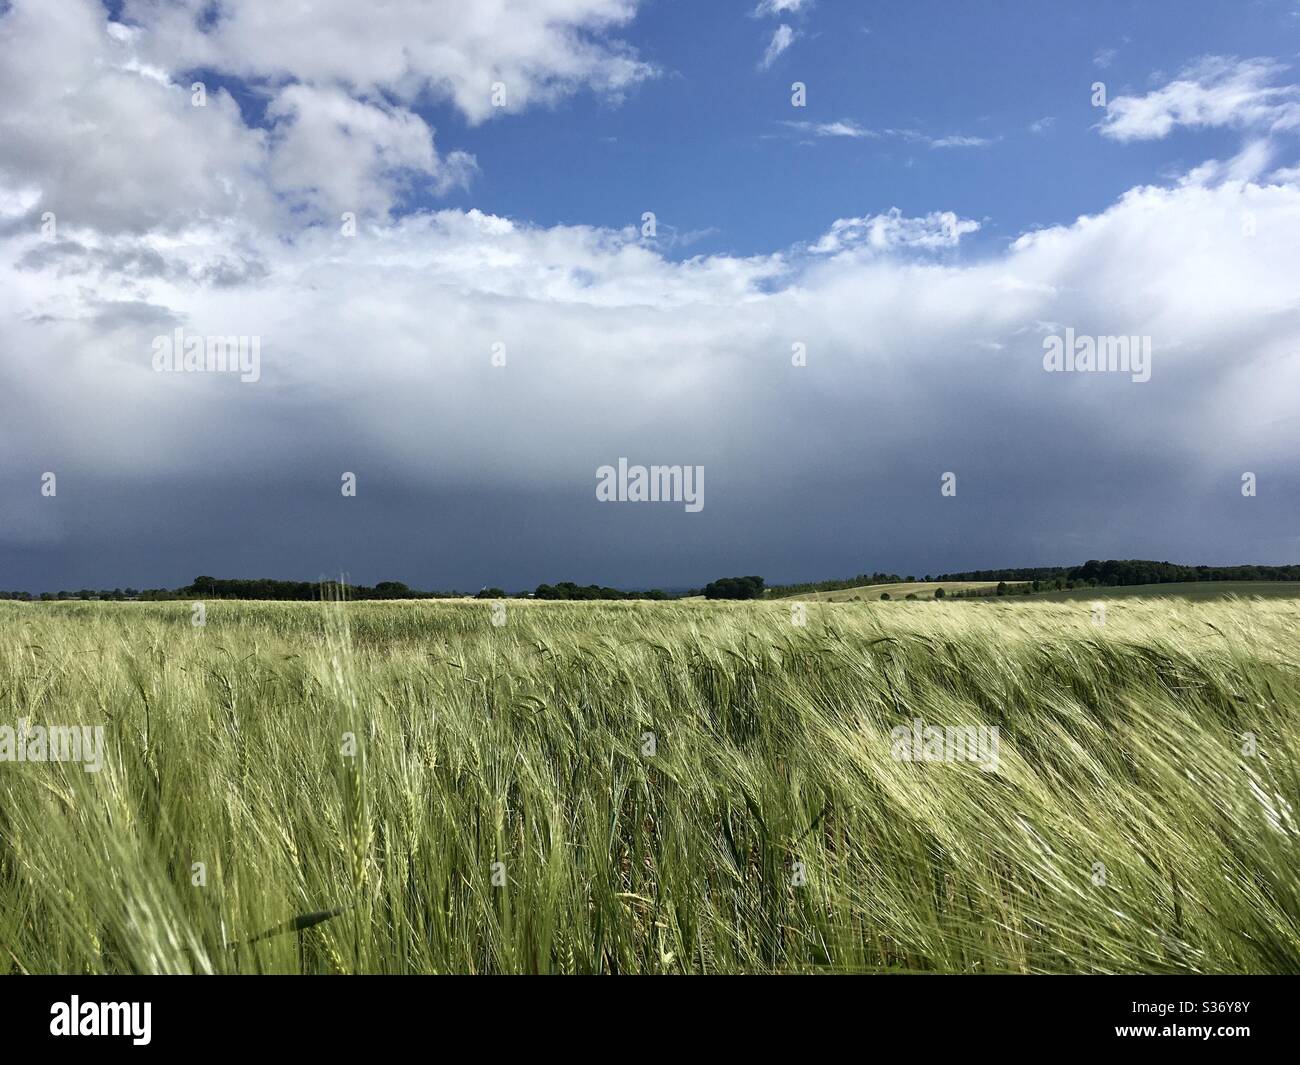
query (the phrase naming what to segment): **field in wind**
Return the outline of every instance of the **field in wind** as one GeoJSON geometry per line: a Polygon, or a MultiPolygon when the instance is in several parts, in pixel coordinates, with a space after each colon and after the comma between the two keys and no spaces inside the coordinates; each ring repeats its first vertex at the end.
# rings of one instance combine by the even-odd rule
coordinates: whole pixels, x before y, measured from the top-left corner
{"type": "Polygon", "coordinates": [[[1290,600],[1212,602],[1113,600],[1100,627],[1085,603],[809,603],[806,626],[793,625],[789,604],[509,603],[498,627],[486,603],[208,604],[205,627],[193,627],[190,604],[0,604],[0,723],[104,725],[104,767],[93,774],[74,762],[0,761],[0,972],[916,972],[1300,972],[1300,663],[1300,604],[1290,600]],[[928,725],[997,725],[1001,742],[996,773],[975,764],[897,760],[889,730],[919,719],[928,725]]]}

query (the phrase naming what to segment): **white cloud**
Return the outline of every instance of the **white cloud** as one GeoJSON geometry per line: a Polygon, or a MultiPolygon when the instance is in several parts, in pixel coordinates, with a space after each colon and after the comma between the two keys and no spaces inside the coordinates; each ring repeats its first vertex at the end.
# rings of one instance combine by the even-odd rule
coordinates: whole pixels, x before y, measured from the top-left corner
{"type": "Polygon", "coordinates": [[[939,149],[967,147],[984,147],[994,143],[991,139],[977,136],[951,135],[937,137],[912,129],[886,129],[882,133],[911,142],[924,144],[933,149],[939,149]]]}
{"type": "Polygon", "coordinates": [[[864,128],[851,120],[846,119],[828,122],[794,121],[785,121],[781,123],[793,129],[819,137],[880,138],[879,132],[864,128]]]}
{"type": "Polygon", "coordinates": [[[1117,50],[1113,48],[1102,48],[1095,53],[1093,59],[1093,64],[1099,68],[1105,69],[1109,67],[1117,55],[1117,50]]]}
{"type": "Polygon", "coordinates": [[[1238,154],[1226,161],[1210,160],[1194,168],[1180,180],[1185,184],[1215,185],[1225,181],[1242,182],[1256,181],[1271,167],[1275,154],[1274,147],[1267,138],[1258,138],[1247,143],[1238,154]]]}
{"type": "Polygon", "coordinates": [[[936,138],[929,138],[928,142],[932,148],[977,147],[984,147],[993,143],[991,139],[977,136],[953,135],[936,138]]]}
{"type": "Polygon", "coordinates": [[[812,0],[761,0],[754,12],[755,16],[763,16],[767,15],[778,16],[789,14],[797,14],[802,10],[806,10],[812,6],[812,0]]]}
{"type": "Polygon", "coordinates": [[[1162,139],[1177,127],[1199,128],[1224,127],[1272,132],[1300,129],[1300,86],[1272,84],[1286,68],[1275,60],[1209,57],[1184,71],[1176,80],[1143,96],[1120,96],[1111,100],[1100,128],[1103,135],[1119,141],[1162,139]]]}
{"type": "Polygon", "coordinates": [[[270,228],[331,219],[344,209],[384,217],[409,189],[436,196],[468,183],[477,167],[471,154],[436,150],[433,132],[410,105],[426,96],[450,98],[472,122],[488,117],[494,80],[505,82],[507,111],[550,102],[585,88],[614,96],[655,72],[610,35],[635,14],[636,0],[513,0],[458,6],[392,0],[383,18],[346,0],[322,0],[311,7],[229,0],[212,14],[207,0],[130,0],[120,23],[110,21],[98,0],[19,0],[0,9],[0,187],[24,190],[26,211],[54,211],[61,222],[139,233],[154,228],[181,230],[196,218],[252,217],[270,228]],[[254,89],[267,98],[265,128],[252,124],[229,93],[209,85],[204,106],[194,106],[188,72],[194,68],[254,79],[254,89]]]}
{"type": "Polygon", "coordinates": [[[867,217],[836,220],[829,231],[809,248],[816,254],[836,253],[853,249],[863,249],[873,252],[893,251],[906,248],[932,250],[956,247],[963,235],[977,231],[980,227],[978,222],[959,218],[952,212],[935,212],[920,218],[905,218],[897,207],[888,212],[867,217]]]}
{"type": "Polygon", "coordinates": [[[935,137],[913,129],[893,129],[875,130],[864,127],[849,118],[828,122],[815,122],[807,120],[784,120],[781,125],[815,137],[867,139],[878,139],[884,137],[893,137],[915,143],[920,143],[934,149],[973,147],[984,147],[994,143],[991,139],[977,136],[955,135],[935,137]]]}
{"type": "Polygon", "coordinates": [[[1029,131],[1035,134],[1041,134],[1045,133],[1052,128],[1056,121],[1055,116],[1045,116],[1029,124],[1029,131]]]}
{"type": "Polygon", "coordinates": [[[551,103],[583,89],[615,97],[658,73],[612,34],[635,17],[638,0],[495,0],[478,3],[430,3],[425,0],[387,0],[381,13],[354,0],[316,0],[310,5],[243,0],[223,0],[218,19],[204,21],[210,0],[128,0],[127,14],[146,27],[149,52],[167,67],[212,66],[244,77],[341,87],[370,98],[385,94],[407,105],[425,95],[450,100],[474,123],[493,116],[492,84],[504,84],[506,112],[551,103]]]}
{"type": "Polygon", "coordinates": [[[53,211],[62,222],[138,230],[151,226],[175,226],[194,216],[240,213],[264,216],[271,207],[264,187],[265,135],[244,125],[235,102],[224,92],[209,93],[206,108],[191,107],[189,87],[169,83],[139,61],[134,34],[107,22],[95,0],[62,0],[48,5],[19,0],[0,19],[0,184],[39,189],[38,209],[53,211]]]}
{"type": "Polygon", "coordinates": [[[795,32],[789,25],[783,24],[776,29],[760,63],[762,69],[769,69],[777,58],[790,47],[796,36],[795,32]]]}
{"type": "Polygon", "coordinates": [[[281,90],[266,109],[272,125],[271,179],[277,187],[298,203],[335,216],[342,211],[387,216],[403,188],[418,179],[437,195],[456,185],[466,185],[476,165],[473,157],[459,151],[441,159],[434,148],[432,132],[417,114],[385,105],[356,100],[341,91],[294,84],[281,90]]]}

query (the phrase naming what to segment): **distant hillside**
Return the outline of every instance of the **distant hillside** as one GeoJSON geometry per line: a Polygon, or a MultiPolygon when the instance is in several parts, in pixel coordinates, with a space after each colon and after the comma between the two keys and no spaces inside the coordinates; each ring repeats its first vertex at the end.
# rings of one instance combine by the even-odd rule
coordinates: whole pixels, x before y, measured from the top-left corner
{"type": "Polygon", "coordinates": [[[1041,584],[1072,581],[1105,586],[1124,586],[1171,583],[1218,581],[1300,581],[1300,565],[1280,566],[1258,565],[1217,566],[1187,565],[1146,560],[1091,560],[1081,565],[1070,567],[1046,567],[972,571],[939,575],[938,580],[999,581],[1037,581],[1041,584]]]}
{"type": "MultiPolygon", "coordinates": [[[[946,596],[962,598],[1009,595],[1037,595],[1093,589],[1217,583],[1300,583],[1300,565],[1272,565],[1196,566],[1146,560],[1091,560],[1080,565],[977,570],[919,577],[877,572],[846,578],[766,587],[759,576],[720,578],[703,589],[630,591],[570,582],[538,585],[534,592],[517,592],[513,596],[550,600],[585,600],[707,598],[802,599],[835,601],[888,598],[932,597],[940,586],[946,596]]],[[[422,599],[463,597],[458,591],[419,591],[397,581],[383,581],[372,587],[326,582],[289,581],[269,579],[217,579],[202,575],[185,587],[174,589],[125,589],[46,592],[36,596],[26,591],[0,592],[0,599],[29,600],[163,600],[188,598],[306,600],[341,597],[352,599],[422,599]]],[[[495,587],[478,592],[478,598],[503,598],[509,594],[495,587]]]]}
{"type": "Polygon", "coordinates": [[[1274,598],[1300,598],[1300,581],[1206,581],[1202,582],[1170,583],[1144,585],[1077,588],[1073,590],[1047,592],[1033,597],[1036,601],[1056,602],[1143,598],[1173,598],[1199,600],[1227,598],[1231,596],[1274,598]]]}
{"type": "Polygon", "coordinates": [[[781,598],[796,599],[809,602],[829,602],[878,601],[886,597],[891,600],[904,600],[910,597],[921,599],[935,599],[937,589],[943,589],[944,597],[957,597],[973,593],[992,594],[996,592],[997,582],[983,581],[901,581],[801,593],[793,595],[782,595],[781,598]]]}
{"type": "MultiPolygon", "coordinates": [[[[881,585],[915,582],[917,578],[913,576],[904,577],[894,574],[876,572],[871,574],[861,574],[850,578],[826,580],[822,581],[770,586],[766,591],[769,598],[787,598],[797,596],[806,596],[816,593],[861,589],[881,585]]],[[[926,575],[925,580],[931,580],[930,576],[926,575]]]]}
{"type": "Polygon", "coordinates": [[[1195,566],[1146,560],[1091,560],[1081,565],[992,569],[948,573],[920,578],[880,572],[847,578],[774,586],[768,590],[768,598],[797,598],[838,601],[879,597],[888,592],[891,598],[903,598],[909,594],[932,597],[936,587],[943,586],[946,594],[964,597],[1004,594],[1029,594],[1085,588],[1141,586],[1171,583],[1300,581],[1300,566],[1239,565],[1235,566],[1195,566]],[[1001,594],[996,586],[1004,584],[1001,594]]]}

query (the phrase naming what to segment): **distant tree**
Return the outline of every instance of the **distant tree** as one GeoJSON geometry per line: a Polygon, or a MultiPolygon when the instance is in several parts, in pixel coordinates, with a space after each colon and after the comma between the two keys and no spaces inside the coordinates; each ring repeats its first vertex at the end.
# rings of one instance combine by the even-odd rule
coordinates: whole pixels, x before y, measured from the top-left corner
{"type": "Polygon", "coordinates": [[[670,597],[661,590],[639,591],[627,591],[593,584],[579,587],[575,582],[565,581],[554,585],[548,584],[539,584],[534,592],[524,594],[540,600],[618,601],[623,600],[662,600],[670,597]]]}
{"type": "Polygon", "coordinates": [[[475,595],[475,599],[500,599],[506,597],[506,594],[501,588],[485,588],[475,595]]]}
{"type": "Polygon", "coordinates": [[[1008,587],[1005,581],[999,581],[996,588],[996,594],[1000,596],[1006,596],[1008,587]]]}
{"type": "Polygon", "coordinates": [[[880,595],[880,600],[889,600],[892,598],[888,592],[885,592],[880,595]]]}
{"type": "Polygon", "coordinates": [[[705,585],[704,594],[707,599],[733,599],[737,600],[762,598],[765,580],[758,576],[722,578],[705,585]]]}
{"type": "Polygon", "coordinates": [[[943,587],[939,587],[935,589],[934,596],[935,599],[941,599],[945,597],[945,591],[943,587]]]}

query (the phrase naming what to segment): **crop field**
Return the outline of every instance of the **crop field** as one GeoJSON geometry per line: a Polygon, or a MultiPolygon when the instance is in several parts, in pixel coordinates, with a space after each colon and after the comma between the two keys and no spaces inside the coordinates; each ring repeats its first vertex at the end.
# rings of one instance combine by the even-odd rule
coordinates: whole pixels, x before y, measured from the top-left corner
{"type": "Polygon", "coordinates": [[[689,973],[693,972],[1300,973],[1300,601],[1114,600],[1100,625],[1086,603],[1008,602],[809,603],[803,625],[784,603],[505,603],[427,602],[332,604],[209,602],[202,618],[186,602],[0,605],[0,973],[689,973]],[[992,759],[908,757],[899,732],[972,726],[995,738],[992,759]],[[100,765],[16,752],[33,728],[103,727],[100,765]]]}
{"type": "Polygon", "coordinates": [[[1046,593],[1035,593],[1035,597],[1045,601],[1066,602],[1085,600],[1173,598],[1203,600],[1214,600],[1232,597],[1300,599],[1300,581],[1204,581],[1075,589],[1046,593]]]}
{"type": "MultiPolygon", "coordinates": [[[[915,581],[868,585],[834,590],[809,592],[789,597],[794,601],[817,602],[843,602],[879,600],[882,595],[888,595],[890,599],[903,599],[908,595],[933,599],[936,589],[943,588],[946,595],[964,592],[982,592],[996,589],[998,581],[915,581]]],[[[1010,587],[1024,582],[1007,582],[1010,587]]]]}

